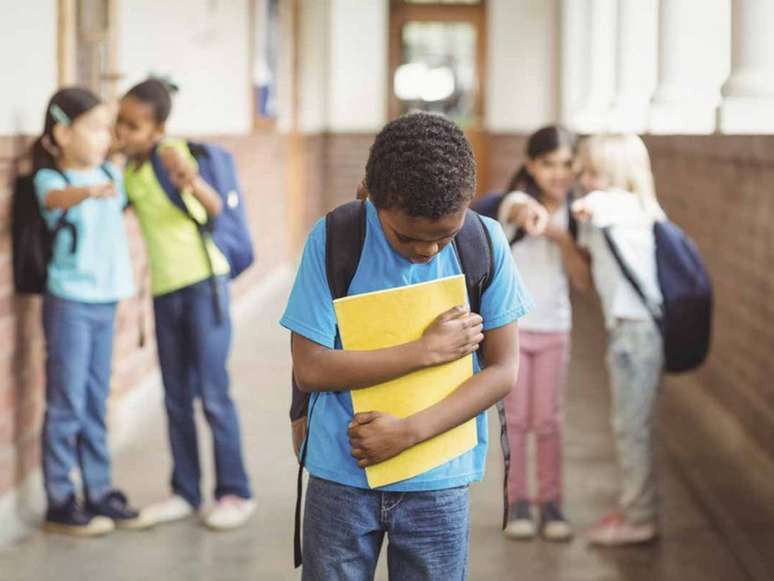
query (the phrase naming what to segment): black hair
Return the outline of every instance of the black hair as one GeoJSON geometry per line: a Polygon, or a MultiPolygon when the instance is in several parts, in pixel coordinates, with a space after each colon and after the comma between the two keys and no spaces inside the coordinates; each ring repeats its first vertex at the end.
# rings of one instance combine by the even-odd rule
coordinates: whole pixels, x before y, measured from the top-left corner
{"type": "MultiPolygon", "coordinates": [[[[561,126],[551,125],[542,128],[533,133],[528,139],[526,147],[526,155],[529,160],[534,160],[542,156],[564,148],[574,152],[576,141],[574,133],[561,126]]],[[[541,198],[541,192],[532,175],[528,172],[526,164],[522,164],[511,179],[506,191],[509,192],[517,190],[522,191],[537,199],[541,198]]]]}
{"type": "Polygon", "coordinates": [[[57,123],[69,125],[79,117],[102,103],[99,97],[88,89],[77,87],[69,87],[58,90],[51,98],[47,106],[44,119],[44,126],[42,134],[34,141],[32,148],[32,163],[34,172],[43,169],[53,169],[57,168],[58,146],[53,130],[57,123]]]}
{"type": "Polygon", "coordinates": [[[151,106],[155,122],[159,125],[164,124],[169,117],[172,107],[172,95],[178,91],[177,85],[165,78],[152,76],[147,79],[134,86],[126,93],[125,97],[131,97],[151,106]]]}
{"type": "Polygon", "coordinates": [[[459,127],[441,115],[423,112],[417,112],[405,115],[387,124],[376,137],[371,147],[366,167],[365,186],[374,205],[380,209],[400,208],[410,216],[428,218],[434,220],[455,213],[471,201],[475,193],[476,179],[475,160],[469,143],[459,127]]]}

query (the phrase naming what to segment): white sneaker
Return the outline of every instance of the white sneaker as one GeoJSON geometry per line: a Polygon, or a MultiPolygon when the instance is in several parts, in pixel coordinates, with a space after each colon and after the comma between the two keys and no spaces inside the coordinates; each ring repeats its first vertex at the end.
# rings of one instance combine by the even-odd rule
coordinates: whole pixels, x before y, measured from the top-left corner
{"type": "Polygon", "coordinates": [[[164,500],[159,501],[150,505],[141,511],[142,520],[149,523],[158,524],[173,522],[187,518],[194,514],[195,508],[179,495],[174,495],[164,500]]]}
{"type": "Polygon", "coordinates": [[[506,537],[516,540],[528,540],[535,537],[537,533],[537,527],[533,517],[531,505],[528,500],[518,500],[509,507],[509,519],[503,532],[506,537]]]}
{"type": "Polygon", "coordinates": [[[230,495],[222,497],[218,500],[215,506],[207,515],[204,520],[204,524],[208,527],[215,530],[228,530],[240,527],[244,525],[256,510],[256,503],[251,499],[245,499],[237,496],[230,495]]]}

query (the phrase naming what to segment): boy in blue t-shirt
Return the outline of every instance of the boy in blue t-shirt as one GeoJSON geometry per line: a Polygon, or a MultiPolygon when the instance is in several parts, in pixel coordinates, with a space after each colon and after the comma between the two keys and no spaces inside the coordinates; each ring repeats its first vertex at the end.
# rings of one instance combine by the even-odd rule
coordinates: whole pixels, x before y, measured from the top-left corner
{"type": "MultiPolygon", "coordinates": [[[[309,236],[288,305],[280,324],[291,330],[294,373],[301,390],[312,393],[306,466],[310,474],[304,517],[303,579],[356,580],[372,578],[385,533],[389,536],[388,563],[391,579],[465,579],[469,529],[468,485],[483,478],[487,442],[486,409],[509,393],[518,371],[516,320],[526,314],[529,302],[514,268],[506,238],[497,222],[484,218],[493,246],[492,282],[482,296],[480,314],[473,314],[462,305],[439,316],[419,341],[374,351],[346,351],[339,349],[335,314],[325,271],[325,222],[318,222],[309,236]],[[353,415],[350,391],[400,377],[416,370],[452,361],[478,350],[480,345],[486,345],[487,365],[444,400],[410,417],[398,418],[378,411],[353,415]],[[479,444],[472,450],[419,476],[377,489],[368,489],[364,469],[476,417],[479,444]]],[[[366,234],[360,263],[348,292],[353,295],[433,280],[462,273],[452,241],[462,225],[475,189],[475,163],[469,143],[458,126],[438,115],[417,112],[388,123],[375,139],[366,168],[366,234]]]]}

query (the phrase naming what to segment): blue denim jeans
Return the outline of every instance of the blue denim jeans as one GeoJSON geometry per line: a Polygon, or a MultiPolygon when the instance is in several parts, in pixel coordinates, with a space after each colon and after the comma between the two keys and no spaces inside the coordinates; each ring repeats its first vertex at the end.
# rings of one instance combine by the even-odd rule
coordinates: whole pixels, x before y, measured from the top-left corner
{"type": "Polygon", "coordinates": [[[664,365],[663,342],[660,332],[652,320],[638,321],[622,320],[611,332],[608,353],[608,364],[612,387],[613,425],[622,477],[621,508],[627,520],[632,524],[653,523],[658,517],[657,485],[655,471],[653,437],[653,418],[664,365]]]}
{"type": "Polygon", "coordinates": [[[106,407],[110,386],[112,351],[116,303],[94,304],[62,299],[49,294],[43,298],[43,322],[47,353],[46,364],[46,411],[44,420],[42,453],[45,491],[50,505],[60,504],[76,492],[71,476],[73,469],[79,466],[85,494],[92,500],[100,500],[111,488],[111,465],[106,432],[106,407]]]}
{"type": "Polygon", "coordinates": [[[303,537],[303,581],[372,581],[385,533],[388,538],[387,554],[389,578],[395,581],[463,581],[466,577],[469,535],[469,502],[467,486],[437,491],[397,493],[358,489],[310,476],[305,507],[303,537]]]}
{"type": "Polygon", "coordinates": [[[216,474],[215,498],[220,498],[228,494],[250,499],[251,493],[242,455],[239,421],[235,405],[229,394],[229,379],[227,363],[231,346],[231,328],[228,280],[222,276],[217,282],[222,318],[217,318],[211,281],[206,280],[154,299],[154,307],[158,352],[164,386],[169,438],[173,458],[172,489],[196,508],[202,504],[200,488],[201,473],[198,444],[194,414],[194,400],[200,397],[206,419],[212,432],[216,474]]]}

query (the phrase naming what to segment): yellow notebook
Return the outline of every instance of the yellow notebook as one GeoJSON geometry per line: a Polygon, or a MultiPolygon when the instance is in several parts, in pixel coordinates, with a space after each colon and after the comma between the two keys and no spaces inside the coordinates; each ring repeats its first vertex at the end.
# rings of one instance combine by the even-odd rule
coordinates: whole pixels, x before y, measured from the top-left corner
{"type": "MultiPolygon", "coordinates": [[[[468,303],[464,277],[459,275],[404,287],[350,296],[336,300],[334,304],[343,348],[351,350],[374,350],[406,343],[418,339],[437,316],[455,306],[468,303]]],[[[451,363],[418,371],[392,381],[371,387],[352,391],[354,412],[380,411],[402,418],[411,415],[443,399],[473,374],[472,354],[451,363]]],[[[472,419],[464,424],[409,449],[395,457],[365,469],[370,488],[380,487],[416,476],[443,464],[475,447],[477,443],[476,419],[472,419]]]]}

